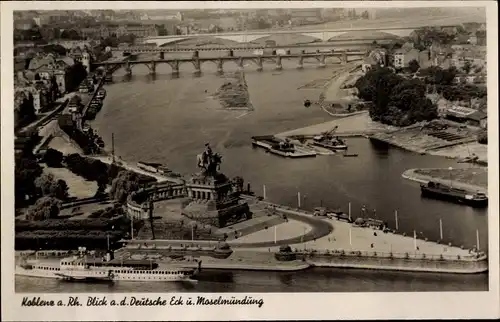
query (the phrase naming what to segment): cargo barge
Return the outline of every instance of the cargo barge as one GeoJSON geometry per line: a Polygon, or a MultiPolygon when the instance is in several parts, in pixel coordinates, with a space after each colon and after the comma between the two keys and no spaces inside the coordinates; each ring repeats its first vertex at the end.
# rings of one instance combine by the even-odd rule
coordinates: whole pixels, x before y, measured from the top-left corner
{"type": "Polygon", "coordinates": [[[288,140],[282,140],[270,135],[268,136],[256,136],[252,137],[252,145],[255,146],[264,148],[268,152],[284,157],[295,158],[310,157],[314,157],[318,154],[315,151],[307,150],[304,148],[298,148],[292,143],[288,140]]]}
{"type": "Polygon", "coordinates": [[[455,188],[442,184],[430,181],[426,184],[421,184],[421,196],[426,197],[444,200],[467,205],[473,207],[482,208],[487,207],[488,203],[488,197],[483,193],[475,192],[477,193],[472,193],[462,189],[455,188]]]}

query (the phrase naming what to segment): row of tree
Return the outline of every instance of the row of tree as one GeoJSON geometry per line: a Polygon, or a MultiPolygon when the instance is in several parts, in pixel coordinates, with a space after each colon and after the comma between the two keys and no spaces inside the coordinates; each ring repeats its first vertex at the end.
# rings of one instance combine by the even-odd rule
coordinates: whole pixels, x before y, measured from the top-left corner
{"type": "Polygon", "coordinates": [[[123,231],[107,231],[70,230],[66,231],[34,231],[15,233],[15,250],[24,250],[36,248],[38,250],[48,250],[52,249],[67,250],[73,250],[84,245],[89,249],[107,249],[108,245],[113,249],[119,247],[118,243],[127,233],[123,231]]]}
{"type": "Polygon", "coordinates": [[[426,96],[426,85],[421,81],[417,79],[407,79],[394,73],[390,68],[375,68],[367,73],[356,82],[355,86],[359,92],[359,97],[366,101],[373,102],[369,110],[371,118],[375,121],[380,121],[381,123],[398,126],[407,126],[424,120],[428,121],[434,119],[438,116],[436,105],[431,102],[426,96]]]}
{"type": "MultiPolygon", "coordinates": [[[[15,226],[15,232],[34,231],[58,231],[79,230],[100,231],[119,230],[128,229],[130,222],[128,218],[125,217],[115,218],[116,219],[99,218],[76,220],[63,219],[57,220],[45,220],[39,221],[17,220],[15,226]]],[[[110,210],[119,208],[112,207],[110,210]]]]}

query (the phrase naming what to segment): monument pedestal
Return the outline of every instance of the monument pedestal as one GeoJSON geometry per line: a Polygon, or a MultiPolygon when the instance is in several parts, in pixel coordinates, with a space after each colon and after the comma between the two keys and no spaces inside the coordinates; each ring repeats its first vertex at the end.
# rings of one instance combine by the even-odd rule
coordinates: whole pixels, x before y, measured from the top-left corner
{"type": "Polygon", "coordinates": [[[208,176],[203,174],[194,175],[186,184],[187,195],[192,200],[183,210],[184,215],[203,224],[206,224],[220,228],[225,227],[228,223],[245,218],[250,220],[251,214],[248,204],[232,193],[232,185],[229,179],[220,172],[212,176],[208,176]]]}

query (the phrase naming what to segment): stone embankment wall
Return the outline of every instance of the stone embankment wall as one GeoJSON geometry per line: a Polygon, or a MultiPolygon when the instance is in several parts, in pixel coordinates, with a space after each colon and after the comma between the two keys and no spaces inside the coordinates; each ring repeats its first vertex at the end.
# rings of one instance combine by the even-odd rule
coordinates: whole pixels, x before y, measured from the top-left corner
{"type": "Polygon", "coordinates": [[[433,272],[448,273],[467,274],[482,273],[488,271],[488,262],[486,257],[470,259],[436,259],[414,258],[394,258],[370,255],[353,256],[325,255],[306,255],[305,257],[307,262],[314,266],[325,267],[353,268],[387,270],[433,272]]]}

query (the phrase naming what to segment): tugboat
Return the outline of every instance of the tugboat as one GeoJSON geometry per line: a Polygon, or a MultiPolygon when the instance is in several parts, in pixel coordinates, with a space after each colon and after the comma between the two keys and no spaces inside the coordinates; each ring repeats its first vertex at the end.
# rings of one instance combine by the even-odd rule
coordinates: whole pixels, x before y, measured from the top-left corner
{"type": "Polygon", "coordinates": [[[338,137],[333,137],[333,133],[339,128],[336,125],[333,129],[313,138],[313,140],[312,144],[318,146],[332,150],[347,150],[348,146],[347,148],[346,142],[338,137]]]}
{"type": "Polygon", "coordinates": [[[452,202],[468,205],[468,206],[480,208],[488,206],[488,197],[483,193],[471,193],[465,190],[456,188],[442,184],[430,181],[426,184],[421,184],[421,195],[425,197],[451,201],[452,202]]]}

